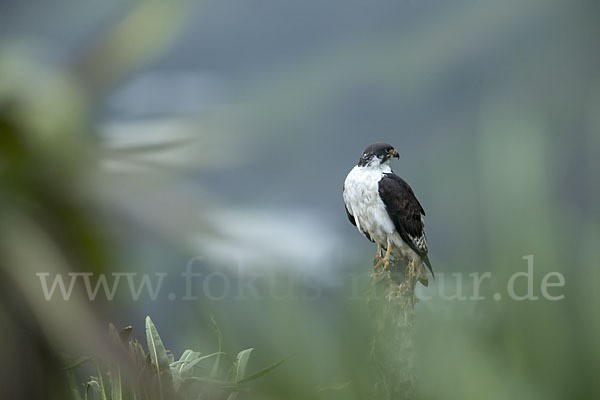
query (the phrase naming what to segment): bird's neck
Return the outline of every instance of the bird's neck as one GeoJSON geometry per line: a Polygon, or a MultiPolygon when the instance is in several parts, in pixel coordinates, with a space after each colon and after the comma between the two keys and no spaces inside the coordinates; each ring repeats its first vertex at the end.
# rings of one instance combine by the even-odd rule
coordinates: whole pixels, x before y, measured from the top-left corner
{"type": "Polygon", "coordinates": [[[368,164],[364,166],[359,166],[357,167],[365,171],[379,172],[384,173],[391,173],[392,171],[390,166],[386,163],[382,164],[368,164]]]}

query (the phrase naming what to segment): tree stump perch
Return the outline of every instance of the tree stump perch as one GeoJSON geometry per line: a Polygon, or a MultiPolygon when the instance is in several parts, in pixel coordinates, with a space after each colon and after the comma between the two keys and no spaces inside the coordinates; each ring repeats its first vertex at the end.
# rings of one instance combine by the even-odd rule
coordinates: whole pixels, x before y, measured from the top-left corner
{"type": "Polygon", "coordinates": [[[380,266],[376,266],[371,276],[368,303],[370,312],[375,322],[376,331],[372,341],[371,354],[380,374],[375,385],[375,392],[378,399],[395,399],[409,400],[415,398],[415,391],[416,377],[414,365],[414,327],[415,305],[418,300],[415,295],[415,289],[417,281],[416,267],[413,260],[401,259],[395,261],[386,269],[380,266]]]}

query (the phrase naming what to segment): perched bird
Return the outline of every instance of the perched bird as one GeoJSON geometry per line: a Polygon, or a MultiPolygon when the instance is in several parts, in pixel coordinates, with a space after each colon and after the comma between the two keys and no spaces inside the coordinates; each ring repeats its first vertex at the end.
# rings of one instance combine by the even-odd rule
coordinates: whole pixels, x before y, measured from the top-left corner
{"type": "Polygon", "coordinates": [[[348,218],[366,238],[377,244],[376,266],[383,264],[384,269],[389,267],[391,254],[395,259],[406,258],[414,260],[418,280],[427,287],[428,281],[424,263],[434,275],[429,259],[424,226],[425,212],[408,183],[392,172],[389,162],[393,158],[399,158],[399,152],[391,145],[379,142],[369,145],[363,152],[358,163],[349,173],[344,181],[343,196],[348,218]],[[385,255],[382,259],[382,249],[385,249],[385,255]]]}

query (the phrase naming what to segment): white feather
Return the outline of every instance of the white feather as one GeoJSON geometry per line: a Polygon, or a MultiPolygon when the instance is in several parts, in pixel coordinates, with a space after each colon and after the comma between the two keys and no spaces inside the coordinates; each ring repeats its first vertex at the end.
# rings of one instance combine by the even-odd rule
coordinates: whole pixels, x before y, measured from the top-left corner
{"type": "Polygon", "coordinates": [[[388,247],[388,242],[392,244],[392,253],[396,256],[417,256],[410,247],[404,243],[388,213],[384,204],[379,195],[379,182],[383,177],[385,173],[391,173],[391,168],[386,164],[373,163],[366,166],[355,166],[345,178],[343,197],[346,207],[353,216],[359,231],[363,234],[367,233],[369,237],[384,248],[388,247]]]}

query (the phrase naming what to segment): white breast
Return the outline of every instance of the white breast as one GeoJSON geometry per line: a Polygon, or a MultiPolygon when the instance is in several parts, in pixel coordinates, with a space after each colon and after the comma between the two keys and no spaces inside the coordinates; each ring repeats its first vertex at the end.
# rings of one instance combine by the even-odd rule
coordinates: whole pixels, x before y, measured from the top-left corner
{"type": "Polygon", "coordinates": [[[346,205],[350,213],[354,216],[357,227],[362,234],[366,233],[376,242],[386,247],[388,238],[392,239],[396,230],[394,225],[387,212],[384,204],[378,195],[379,183],[384,173],[388,173],[392,170],[386,165],[376,167],[368,167],[355,166],[350,172],[345,180],[343,197],[346,205]]]}

